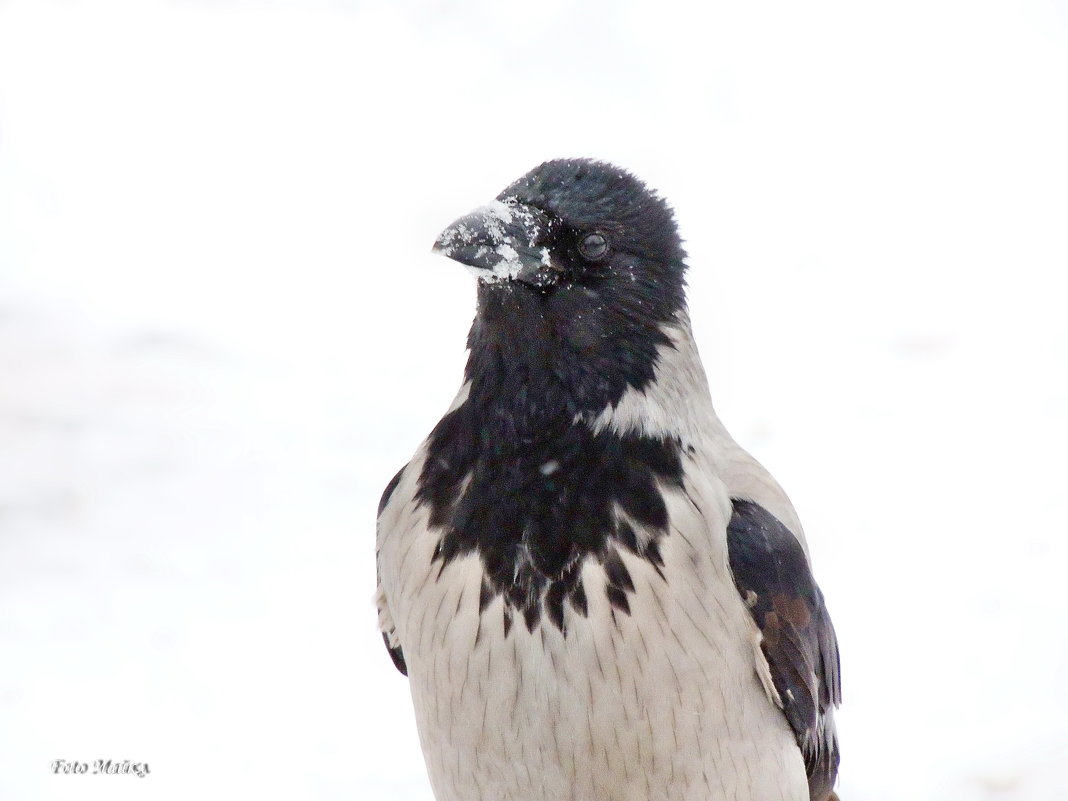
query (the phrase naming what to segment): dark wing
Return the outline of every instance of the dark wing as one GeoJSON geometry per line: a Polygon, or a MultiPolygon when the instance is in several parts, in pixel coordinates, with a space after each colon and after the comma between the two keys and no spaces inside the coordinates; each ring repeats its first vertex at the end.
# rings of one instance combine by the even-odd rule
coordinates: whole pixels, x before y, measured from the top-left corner
{"type": "MultiPolygon", "coordinates": [[[[382,637],[388,652],[394,664],[400,673],[407,676],[407,668],[402,650],[399,643],[395,645],[391,644],[391,638],[395,640],[394,631],[382,631],[382,637]]],[[[402,476],[407,465],[404,466],[390,481],[387,485],[380,500],[377,511],[377,518],[381,518],[382,513],[388,503],[402,476]]],[[[380,618],[382,612],[381,605],[384,601],[380,592],[378,598],[380,618]]]]}
{"type": "Polygon", "coordinates": [[[403,652],[400,646],[394,647],[390,645],[389,635],[383,631],[382,636],[388,652],[395,666],[402,675],[407,676],[407,667],[404,658],[403,652]]]}
{"type": "Polygon", "coordinates": [[[823,801],[829,797],[838,769],[839,751],[832,709],[841,702],[839,655],[836,636],[821,593],[814,580],[805,554],[797,538],[776,518],[757,503],[733,498],[733,513],[727,531],[729,561],[736,586],[764,636],[760,647],[767,661],[779,703],[793,731],[804,758],[812,801],[823,801]]]}

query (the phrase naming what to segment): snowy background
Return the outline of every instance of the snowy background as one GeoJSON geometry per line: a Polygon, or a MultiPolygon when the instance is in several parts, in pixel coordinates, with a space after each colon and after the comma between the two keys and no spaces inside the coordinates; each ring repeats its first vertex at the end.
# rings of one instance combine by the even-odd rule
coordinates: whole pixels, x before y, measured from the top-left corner
{"type": "Polygon", "coordinates": [[[847,801],[1051,801],[1067,798],[1068,712],[1068,467],[1068,0],[695,3],[689,2],[277,2],[0,0],[0,799],[430,799],[405,684],[382,649],[372,613],[374,514],[379,492],[446,408],[459,383],[475,290],[465,270],[428,252],[438,231],[547,157],[586,155],[617,161],[662,191],[675,205],[691,256],[692,313],[721,417],[790,491],[805,523],[844,653],[841,796],[847,801]],[[51,776],[56,759],[148,761],[150,776],[51,776]]]}

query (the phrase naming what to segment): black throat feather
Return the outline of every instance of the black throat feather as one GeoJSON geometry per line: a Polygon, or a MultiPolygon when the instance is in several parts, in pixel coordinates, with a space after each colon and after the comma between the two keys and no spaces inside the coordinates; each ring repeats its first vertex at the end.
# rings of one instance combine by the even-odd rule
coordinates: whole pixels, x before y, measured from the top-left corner
{"type": "Polygon", "coordinates": [[[471,388],[466,401],[443,418],[431,434],[416,499],[429,507],[430,524],[441,532],[434,556],[443,570],[454,558],[476,552],[485,570],[479,609],[484,610],[498,595],[504,598],[504,631],[509,632],[514,612],[520,614],[531,632],[545,617],[563,632],[565,603],[581,616],[587,613],[588,601],[581,577],[583,563],[592,558],[605,567],[607,597],[613,608],[629,614],[628,595],[635,586],[620,556],[621,549],[647,560],[658,569],[662,564],[658,540],[668,531],[668,514],[662,491],[667,486],[682,486],[682,455],[679,440],[593,430],[586,422],[617,403],[628,389],[642,390],[654,381],[658,347],[672,345],[658,324],[674,315],[650,315],[650,308],[632,309],[626,303],[608,302],[578,286],[565,292],[545,293],[509,283],[479,286],[479,312],[469,338],[470,356],[465,374],[471,388]]]}

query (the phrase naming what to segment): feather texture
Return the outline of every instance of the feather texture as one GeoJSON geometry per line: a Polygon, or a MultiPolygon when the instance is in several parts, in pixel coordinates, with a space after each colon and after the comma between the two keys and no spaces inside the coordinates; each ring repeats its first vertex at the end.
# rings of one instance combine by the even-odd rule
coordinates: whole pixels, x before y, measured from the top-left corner
{"type": "Polygon", "coordinates": [[[836,636],[820,590],[813,579],[807,559],[796,537],[777,519],[753,501],[734,499],[732,516],[727,531],[729,558],[734,581],[762,634],[760,644],[776,692],[772,699],[781,707],[794,732],[805,759],[812,800],[819,801],[829,797],[839,762],[837,735],[832,712],[841,701],[840,668],[836,636]]]}
{"type": "Polygon", "coordinates": [[[840,700],[837,643],[820,593],[811,576],[803,531],[789,500],[768,472],[730,437],[713,410],[706,379],[692,336],[684,295],[684,255],[669,206],[636,179],[613,166],[584,159],[546,162],[507,188],[494,203],[455,222],[434,247],[479,275],[478,311],[471,330],[464,384],[446,415],[382,494],[377,531],[379,623],[390,657],[409,680],[426,764],[437,801],[827,801],[839,761],[832,709],[840,700]]]}

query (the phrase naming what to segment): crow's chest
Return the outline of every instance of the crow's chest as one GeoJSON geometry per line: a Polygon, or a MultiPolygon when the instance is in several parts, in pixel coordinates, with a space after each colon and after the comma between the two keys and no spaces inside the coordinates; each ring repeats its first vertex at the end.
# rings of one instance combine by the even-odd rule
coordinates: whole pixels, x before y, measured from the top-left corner
{"type": "Polygon", "coordinates": [[[501,616],[505,631],[519,618],[530,632],[544,619],[563,632],[566,606],[584,617],[590,602],[582,574],[588,561],[601,565],[608,576],[607,597],[624,612],[634,583],[620,554],[630,554],[658,568],[662,561],[658,545],[671,523],[664,492],[683,486],[683,448],[677,440],[598,432],[576,423],[554,431],[510,439],[508,448],[497,448],[483,440],[472,446],[469,427],[431,437],[415,500],[425,507],[437,538],[432,557],[442,570],[459,557],[475,554],[485,572],[478,589],[480,609],[485,610],[497,597],[503,600],[501,616]]]}
{"type": "MultiPolygon", "coordinates": [[[[539,571],[532,557],[512,562],[513,581],[500,587],[482,540],[445,558],[441,546],[449,532],[426,520],[384,557],[396,566],[400,584],[389,590],[406,654],[422,744],[438,801],[465,801],[472,798],[556,801],[704,801],[721,798],[802,800],[792,789],[804,768],[780,713],[770,706],[754,674],[748,616],[731,581],[721,539],[726,523],[714,486],[671,486],[656,480],[667,522],[662,529],[637,522],[616,498],[615,523],[625,522],[634,534],[631,546],[609,535],[600,550],[576,554],[563,574],[546,576],[516,597],[525,572],[539,571]]],[[[412,504],[418,514],[430,515],[425,505],[412,504]]]]}

